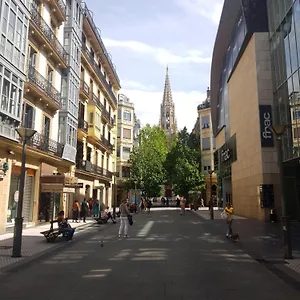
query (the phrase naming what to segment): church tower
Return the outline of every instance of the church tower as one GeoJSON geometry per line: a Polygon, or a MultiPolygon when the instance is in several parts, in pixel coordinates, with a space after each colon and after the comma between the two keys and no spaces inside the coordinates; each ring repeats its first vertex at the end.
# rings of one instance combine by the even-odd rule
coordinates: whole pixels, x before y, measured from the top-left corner
{"type": "Polygon", "coordinates": [[[160,127],[165,130],[166,133],[168,137],[172,137],[176,132],[177,134],[177,124],[175,116],[175,107],[173,102],[171,89],[169,76],[168,71],[168,66],[166,69],[166,74],[164,90],[163,99],[161,106],[160,121],[160,127]]]}

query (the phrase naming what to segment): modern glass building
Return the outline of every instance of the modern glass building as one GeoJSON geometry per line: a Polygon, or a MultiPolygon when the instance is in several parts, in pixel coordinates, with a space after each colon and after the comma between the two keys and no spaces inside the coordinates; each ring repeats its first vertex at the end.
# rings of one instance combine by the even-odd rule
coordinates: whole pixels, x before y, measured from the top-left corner
{"type": "Polygon", "coordinates": [[[272,133],[268,128],[272,121],[273,103],[272,71],[271,65],[267,5],[267,0],[225,0],[213,52],[211,72],[211,109],[212,127],[216,142],[216,150],[214,154],[214,169],[218,176],[218,194],[224,204],[228,202],[232,202],[236,214],[250,218],[254,218],[262,220],[268,220],[270,209],[275,208],[280,212],[280,190],[275,143],[272,133]]]}
{"type": "Polygon", "coordinates": [[[300,220],[300,166],[299,162],[300,156],[300,88],[299,84],[300,52],[300,0],[267,0],[270,35],[270,42],[273,73],[274,106],[275,112],[275,122],[289,125],[288,129],[285,133],[283,139],[283,154],[285,173],[285,186],[284,188],[288,205],[288,210],[292,217],[300,220]]]}

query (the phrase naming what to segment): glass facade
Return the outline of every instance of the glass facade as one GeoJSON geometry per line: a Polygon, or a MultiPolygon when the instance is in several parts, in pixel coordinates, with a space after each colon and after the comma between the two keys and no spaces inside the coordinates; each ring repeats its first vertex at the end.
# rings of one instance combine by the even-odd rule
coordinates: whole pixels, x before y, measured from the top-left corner
{"type": "Polygon", "coordinates": [[[300,101],[299,75],[300,61],[300,0],[273,0],[268,2],[269,22],[270,31],[271,53],[274,72],[273,73],[273,80],[275,112],[275,121],[278,123],[291,125],[284,135],[283,142],[283,154],[284,160],[289,160],[300,156],[300,121],[299,117],[300,101]]]}
{"type": "Polygon", "coordinates": [[[226,56],[224,58],[223,67],[223,71],[221,75],[220,82],[220,87],[218,101],[218,110],[217,127],[220,131],[222,127],[226,126],[227,139],[229,136],[229,116],[228,109],[229,111],[228,98],[228,81],[235,64],[236,64],[239,54],[245,39],[247,33],[246,22],[242,13],[238,20],[233,33],[232,34],[232,38],[227,50],[226,56]]]}

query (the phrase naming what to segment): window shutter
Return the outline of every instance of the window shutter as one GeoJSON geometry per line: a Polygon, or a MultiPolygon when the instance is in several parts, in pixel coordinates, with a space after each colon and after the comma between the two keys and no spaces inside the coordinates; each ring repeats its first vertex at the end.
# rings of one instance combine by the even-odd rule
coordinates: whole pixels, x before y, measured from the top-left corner
{"type": "Polygon", "coordinates": [[[36,110],[34,107],[32,110],[32,117],[31,128],[34,129],[35,129],[35,122],[36,110]]]}

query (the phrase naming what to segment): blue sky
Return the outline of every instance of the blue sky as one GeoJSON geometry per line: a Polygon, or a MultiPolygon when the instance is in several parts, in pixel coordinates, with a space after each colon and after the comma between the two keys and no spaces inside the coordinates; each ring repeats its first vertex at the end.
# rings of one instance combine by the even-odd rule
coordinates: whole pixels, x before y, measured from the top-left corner
{"type": "Polygon", "coordinates": [[[108,51],[111,55],[121,81],[122,88],[121,92],[127,95],[135,105],[137,117],[141,120],[142,126],[149,122],[151,125],[158,124],[160,113],[160,104],[162,100],[166,66],[168,64],[176,116],[179,130],[186,126],[191,131],[197,118],[197,107],[205,98],[206,90],[209,85],[212,50],[223,3],[222,0],[118,0],[103,1],[86,0],[87,5],[93,13],[95,23],[100,28],[102,37],[108,51]]]}

